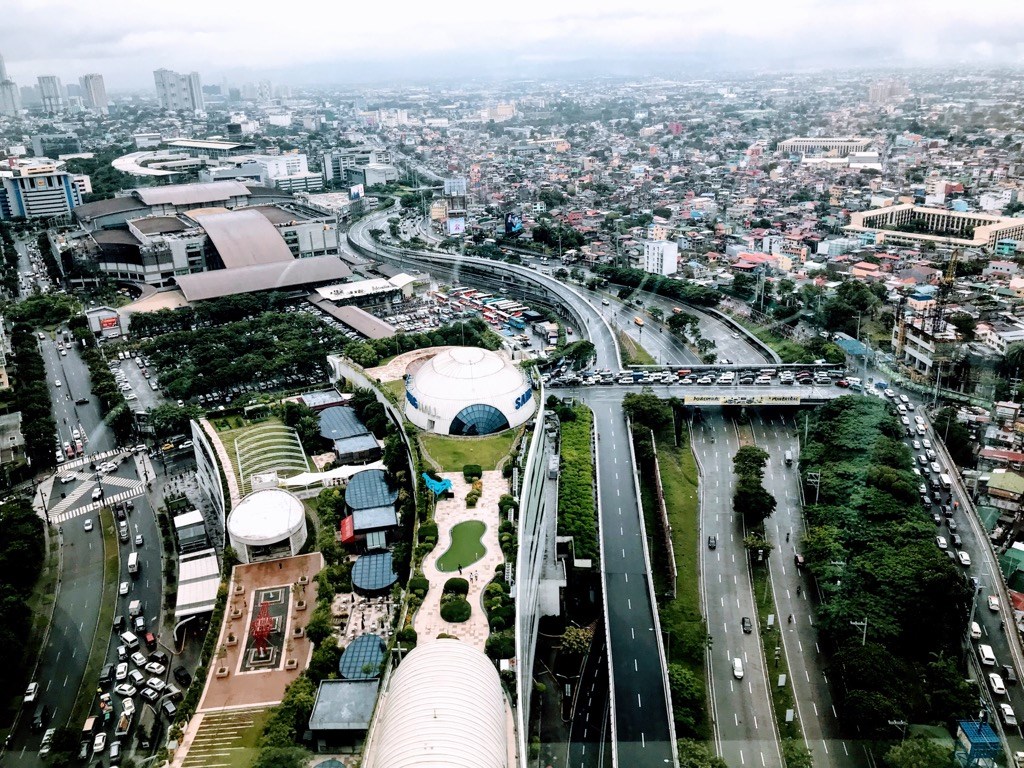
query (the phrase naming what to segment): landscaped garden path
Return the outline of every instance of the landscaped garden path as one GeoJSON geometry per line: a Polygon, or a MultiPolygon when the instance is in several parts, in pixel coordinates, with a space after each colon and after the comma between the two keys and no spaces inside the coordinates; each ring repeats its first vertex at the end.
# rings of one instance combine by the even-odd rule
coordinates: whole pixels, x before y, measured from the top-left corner
{"type": "MultiPolygon", "coordinates": [[[[436,546],[424,559],[422,569],[430,584],[429,590],[413,619],[413,626],[417,633],[417,642],[421,644],[435,640],[442,633],[457,637],[482,651],[489,633],[488,622],[482,606],[482,593],[504,558],[498,542],[499,514],[498,501],[509,485],[500,471],[484,471],[482,477],[483,493],[475,508],[467,508],[465,499],[471,488],[461,473],[448,472],[440,476],[452,480],[454,499],[438,499],[434,513],[434,520],[438,527],[438,540],[436,546]],[[438,569],[438,561],[452,546],[451,528],[465,521],[482,521],[486,527],[480,540],[485,550],[481,558],[472,563],[456,563],[452,571],[438,569]],[[466,598],[473,609],[470,617],[466,622],[450,623],[440,617],[440,604],[443,587],[448,579],[460,576],[458,567],[462,564],[462,577],[469,581],[469,591],[466,598]]],[[[461,551],[469,551],[478,539],[472,534],[456,548],[461,551]]]]}

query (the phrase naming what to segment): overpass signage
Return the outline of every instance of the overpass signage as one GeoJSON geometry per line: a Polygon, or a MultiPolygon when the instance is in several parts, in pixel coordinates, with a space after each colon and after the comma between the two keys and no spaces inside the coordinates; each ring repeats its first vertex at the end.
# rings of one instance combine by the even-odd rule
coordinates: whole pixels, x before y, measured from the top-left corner
{"type": "Polygon", "coordinates": [[[774,405],[779,406],[800,405],[801,397],[797,395],[686,395],[683,399],[685,405],[705,406],[726,405],[774,405]]]}

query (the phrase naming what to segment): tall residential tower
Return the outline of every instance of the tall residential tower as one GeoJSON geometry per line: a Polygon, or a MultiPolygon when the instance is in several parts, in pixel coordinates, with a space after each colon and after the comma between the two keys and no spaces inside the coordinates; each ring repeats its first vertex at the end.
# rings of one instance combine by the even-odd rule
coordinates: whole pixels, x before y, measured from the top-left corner
{"type": "Polygon", "coordinates": [[[154,72],[154,78],[158,100],[162,109],[169,111],[182,111],[203,112],[205,107],[200,76],[197,72],[182,74],[166,69],[159,69],[154,72]]]}
{"type": "Polygon", "coordinates": [[[82,92],[83,103],[86,108],[103,114],[108,114],[108,103],[103,76],[96,73],[90,73],[80,77],[79,81],[82,92]]]}

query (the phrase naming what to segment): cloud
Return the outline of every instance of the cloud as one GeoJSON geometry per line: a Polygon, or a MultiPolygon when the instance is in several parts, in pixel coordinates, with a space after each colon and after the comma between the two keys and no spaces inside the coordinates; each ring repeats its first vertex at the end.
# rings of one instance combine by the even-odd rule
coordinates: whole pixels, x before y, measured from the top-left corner
{"type": "Polygon", "coordinates": [[[716,3],[693,4],[671,0],[519,0],[515,3],[486,3],[479,0],[450,0],[441,4],[400,0],[389,5],[298,0],[285,4],[263,0],[176,0],[173,6],[156,6],[125,0],[5,0],[3,54],[12,75],[22,84],[32,83],[39,74],[58,74],[67,82],[88,71],[103,72],[110,88],[151,86],[153,69],[198,70],[211,83],[228,73],[249,72],[263,76],[293,72],[313,73],[318,81],[369,79],[379,69],[429,78],[432,69],[487,70],[495,61],[511,67],[584,60],[630,62],[701,62],[726,68],[770,68],[798,61],[822,67],[856,64],[925,65],[955,62],[1014,63],[1024,62],[1024,46],[1017,33],[1024,25],[1024,4],[1003,0],[986,0],[984,15],[974,4],[944,0],[795,0],[722,0],[716,3]]]}

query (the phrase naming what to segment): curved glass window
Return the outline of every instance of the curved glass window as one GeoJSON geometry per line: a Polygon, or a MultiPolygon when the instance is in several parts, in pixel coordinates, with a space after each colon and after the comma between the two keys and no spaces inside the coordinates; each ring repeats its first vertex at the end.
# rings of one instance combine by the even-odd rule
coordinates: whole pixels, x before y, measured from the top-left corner
{"type": "Polygon", "coordinates": [[[483,435],[504,430],[509,428],[509,423],[504,415],[494,406],[483,404],[474,404],[462,409],[453,420],[449,432],[453,435],[466,436],[483,435]]]}

